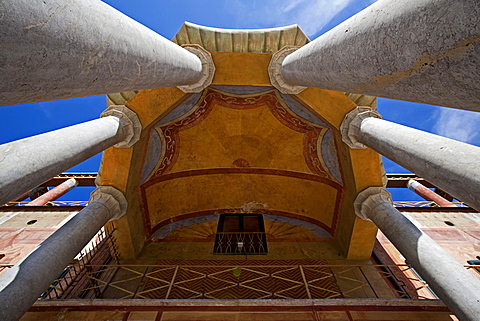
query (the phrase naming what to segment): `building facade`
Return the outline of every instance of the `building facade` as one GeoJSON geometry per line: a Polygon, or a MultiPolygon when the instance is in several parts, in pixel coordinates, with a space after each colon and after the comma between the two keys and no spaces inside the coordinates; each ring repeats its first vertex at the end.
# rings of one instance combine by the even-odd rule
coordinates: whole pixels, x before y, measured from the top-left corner
{"type": "MultiPolygon", "coordinates": [[[[443,26],[431,28],[444,12],[427,1],[415,5],[397,1],[380,1],[312,42],[297,26],[260,30],[223,30],[185,23],[170,42],[100,2],[84,0],[74,4],[58,3],[65,12],[38,33],[17,35],[25,21],[17,17],[29,9],[40,21],[52,8],[53,1],[44,8],[22,1],[8,4],[9,17],[4,23],[5,42],[15,38],[19,49],[8,56],[13,76],[28,47],[59,46],[70,52],[23,67],[32,69],[27,86],[5,88],[5,104],[112,92],[100,119],[3,145],[0,203],[7,203],[100,151],[105,151],[88,207],[40,211],[39,209],[3,208],[5,233],[31,233],[20,225],[29,224],[39,239],[46,239],[38,246],[26,246],[14,265],[5,269],[0,280],[1,313],[5,320],[34,320],[47,318],[149,320],[194,320],[259,318],[273,320],[373,320],[380,317],[390,320],[450,319],[475,320],[480,313],[480,282],[474,269],[465,269],[463,259],[448,246],[438,246],[441,236],[457,234],[459,252],[478,251],[478,224],[479,148],[382,120],[375,107],[375,95],[431,103],[476,110],[475,95],[466,95],[479,81],[457,88],[448,73],[464,80],[472,76],[471,59],[478,56],[478,48],[463,43],[479,32],[468,23],[447,21],[452,39],[466,47],[457,53],[444,39],[443,26]],[[424,212],[405,215],[392,204],[380,155],[385,155],[471,207],[449,210],[462,218],[454,218],[443,210],[421,222],[424,212]],[[418,68],[413,72],[397,61],[390,65],[392,46],[371,41],[383,31],[402,27],[441,44],[429,49],[438,69],[423,71],[417,64],[427,59],[414,50],[404,58],[418,68]],[[77,5],[95,21],[116,27],[114,38],[81,24],[64,29],[72,42],[59,44],[53,34],[75,15],[70,13],[77,5]],[[412,16],[403,13],[421,5],[428,12],[426,22],[412,24],[412,16]],[[87,59],[89,67],[72,64],[97,44],[103,52],[87,59]],[[48,79],[39,75],[65,62],[71,68],[48,79]],[[428,83],[432,95],[418,94],[420,84],[428,83]],[[375,18],[382,20],[382,27],[367,24],[375,18]],[[429,224],[442,226],[436,237],[429,224]],[[43,221],[48,221],[41,237],[38,229],[43,221]],[[442,73],[443,83],[430,80],[442,73]],[[36,162],[27,161],[35,152],[36,162]],[[463,229],[447,230],[461,224],[463,229]],[[352,37],[344,29],[357,32],[352,37]]],[[[478,19],[478,7],[470,1],[460,2],[467,21],[478,19]]],[[[400,35],[388,39],[398,48],[405,39],[400,35]]]]}

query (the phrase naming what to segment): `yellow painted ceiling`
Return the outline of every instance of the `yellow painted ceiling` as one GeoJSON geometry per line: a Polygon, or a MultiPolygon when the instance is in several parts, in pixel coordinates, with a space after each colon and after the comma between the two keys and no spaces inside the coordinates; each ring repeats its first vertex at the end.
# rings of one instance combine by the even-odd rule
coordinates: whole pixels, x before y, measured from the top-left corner
{"type": "Polygon", "coordinates": [[[232,212],[255,213],[282,213],[286,215],[301,215],[319,221],[331,234],[335,236],[340,202],[344,191],[341,175],[341,169],[331,128],[323,120],[308,112],[300,102],[282,97],[276,90],[269,87],[252,88],[227,87],[207,89],[200,95],[190,97],[159,119],[150,131],[149,141],[145,149],[144,164],[140,189],[143,201],[147,235],[151,235],[163,224],[176,217],[203,215],[207,213],[232,212]]]}
{"type": "MultiPolygon", "coordinates": [[[[340,253],[349,258],[364,259],[369,258],[377,230],[371,222],[363,221],[355,216],[352,204],[358,192],[369,186],[381,186],[383,173],[379,155],[371,150],[351,150],[342,142],[338,128],[345,114],[357,106],[342,93],[310,88],[297,95],[281,95],[269,82],[267,71],[271,53],[212,52],[216,70],[212,86],[197,94],[185,94],[176,88],[143,90],[135,95],[122,95],[128,107],[138,114],[143,127],[140,141],[131,148],[123,149],[111,148],[104,152],[100,184],[115,186],[124,192],[129,203],[127,215],[115,222],[119,248],[126,257],[136,257],[146,241],[150,241],[167,226],[176,226],[177,222],[225,213],[257,213],[312,223],[326,232],[337,245],[340,253]]],[[[304,240],[312,239],[312,233],[299,226],[293,227],[277,221],[265,223],[272,235],[290,235],[291,239],[304,240]]],[[[169,241],[185,239],[185,233],[204,237],[216,227],[213,222],[201,227],[178,227],[168,235],[169,241]]]]}

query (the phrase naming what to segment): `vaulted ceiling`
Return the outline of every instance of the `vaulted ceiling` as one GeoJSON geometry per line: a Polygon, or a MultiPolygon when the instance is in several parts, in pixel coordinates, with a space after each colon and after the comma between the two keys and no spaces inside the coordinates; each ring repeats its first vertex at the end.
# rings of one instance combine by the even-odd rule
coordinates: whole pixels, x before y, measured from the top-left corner
{"type": "MultiPolygon", "coordinates": [[[[355,217],[352,204],[357,192],[369,186],[382,186],[384,175],[379,155],[370,150],[351,150],[342,142],[338,128],[345,115],[357,105],[346,94],[310,88],[297,95],[286,95],[271,87],[267,70],[272,51],[265,46],[253,52],[225,52],[225,46],[218,52],[204,39],[242,39],[247,42],[247,48],[256,48],[255,40],[273,44],[275,39],[285,42],[281,35],[289,32],[296,35],[292,41],[300,41],[298,27],[293,26],[294,30],[263,31],[252,36],[227,31],[185,25],[175,39],[185,41],[187,32],[203,35],[202,45],[211,51],[216,70],[212,85],[198,94],[185,94],[177,88],[165,88],[110,95],[109,102],[124,103],[139,116],[143,129],[140,141],[132,148],[124,149],[110,148],[104,154],[102,165],[101,184],[114,186],[124,191],[129,202],[128,215],[115,223],[123,252],[132,258],[142,249],[144,242],[168,240],[189,241],[208,239],[215,226],[215,217],[224,213],[255,213],[264,214],[271,235],[286,240],[325,240],[334,242],[344,256],[351,258],[369,258],[376,232],[374,225],[355,217]]],[[[362,96],[351,98],[374,105],[374,99],[362,96]]]]}

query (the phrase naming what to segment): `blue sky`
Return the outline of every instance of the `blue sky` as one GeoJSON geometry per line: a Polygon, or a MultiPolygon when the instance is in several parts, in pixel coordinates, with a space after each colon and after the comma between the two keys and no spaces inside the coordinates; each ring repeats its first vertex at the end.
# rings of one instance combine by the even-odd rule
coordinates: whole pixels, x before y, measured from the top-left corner
{"type": "MultiPolygon", "coordinates": [[[[208,26],[226,28],[266,28],[297,24],[301,27],[310,39],[314,39],[374,2],[373,0],[250,0],[246,1],[236,0],[169,0],[165,1],[145,0],[104,0],[110,5],[170,40],[185,21],[208,26]]],[[[104,95],[56,101],[0,107],[0,144],[98,118],[106,106],[106,99],[104,95]]],[[[477,127],[480,122],[480,113],[407,102],[378,98],[378,109],[384,119],[472,144],[480,146],[480,135],[477,127]]],[[[68,171],[74,172],[96,172],[100,161],[100,154],[68,171]]],[[[68,200],[87,199],[90,188],[76,188],[75,192],[71,192],[62,198],[68,200]]],[[[421,199],[412,192],[396,190],[394,196],[395,200],[408,200],[421,199]]],[[[403,173],[408,172],[385,158],[384,162],[387,173],[403,173]]]]}

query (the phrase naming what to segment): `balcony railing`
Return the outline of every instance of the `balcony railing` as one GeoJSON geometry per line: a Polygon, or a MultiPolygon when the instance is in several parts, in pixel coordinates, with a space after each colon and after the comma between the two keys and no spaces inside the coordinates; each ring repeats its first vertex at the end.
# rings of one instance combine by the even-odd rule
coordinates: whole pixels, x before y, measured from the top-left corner
{"type": "Polygon", "coordinates": [[[11,264],[1,264],[0,267],[0,274],[8,269],[9,269],[14,266],[11,264]]]}
{"type": "MultiPolygon", "coordinates": [[[[427,200],[423,201],[394,201],[394,206],[397,207],[436,207],[438,206],[435,202],[431,201],[425,201],[427,200]]],[[[452,202],[458,207],[466,207],[468,206],[464,203],[460,202],[452,202]]]]}
{"type": "Polygon", "coordinates": [[[41,296],[39,299],[63,299],[69,297],[71,292],[76,293],[85,287],[89,285],[89,280],[95,275],[90,264],[106,264],[110,262],[118,263],[118,257],[117,248],[113,234],[113,229],[103,227],[96,235],[82,250],[77,256],[71,264],[67,266],[61,274],[49,287],[41,296]]]}
{"type": "MultiPolygon", "coordinates": [[[[436,299],[427,284],[407,265],[325,265],[245,265],[239,266],[227,265],[223,266],[215,265],[86,265],[86,272],[78,282],[82,287],[76,286],[74,290],[52,291],[45,299],[92,299],[96,298],[113,299],[290,299],[330,299],[353,298],[376,298],[393,299],[397,298],[418,299],[436,299]],[[54,294],[62,292],[60,296],[54,294]]],[[[63,280],[59,279],[55,284],[61,284],[63,280]]]]}
{"type": "MultiPolygon", "coordinates": [[[[52,201],[48,202],[45,206],[86,206],[88,205],[88,201],[62,201],[54,200],[56,201],[52,201]]],[[[30,201],[21,201],[19,202],[10,202],[4,205],[5,206],[23,206],[27,205],[30,201]]]]}
{"type": "Polygon", "coordinates": [[[266,234],[263,232],[217,232],[216,235],[214,249],[213,254],[265,254],[268,252],[266,238],[266,234]]]}
{"type": "MultiPolygon", "coordinates": [[[[438,206],[434,202],[430,201],[394,201],[394,206],[399,207],[432,207],[438,206]]],[[[87,206],[89,201],[60,201],[56,200],[48,203],[47,206],[87,206]]],[[[10,202],[3,206],[23,206],[27,205],[30,201],[22,201],[18,202],[10,202]]],[[[469,207],[465,203],[459,202],[452,202],[458,207],[469,207]]],[[[227,233],[229,232],[224,232],[227,233]]]]}

